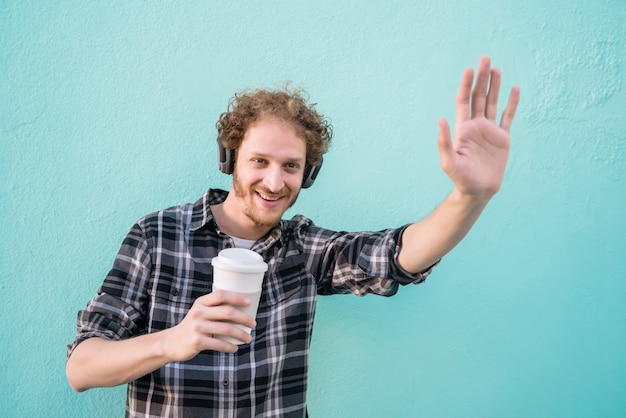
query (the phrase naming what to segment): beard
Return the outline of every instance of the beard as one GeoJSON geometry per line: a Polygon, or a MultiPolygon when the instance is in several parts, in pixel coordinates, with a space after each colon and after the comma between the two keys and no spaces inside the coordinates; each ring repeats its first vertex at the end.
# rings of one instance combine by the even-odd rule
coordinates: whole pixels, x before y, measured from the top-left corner
{"type": "Polygon", "coordinates": [[[263,227],[273,227],[278,224],[282,216],[287,209],[292,207],[295,203],[299,194],[299,190],[291,199],[287,207],[279,213],[278,207],[274,213],[264,217],[254,206],[254,198],[257,193],[254,187],[251,187],[247,191],[237,174],[237,170],[234,170],[233,175],[233,188],[235,195],[244,205],[243,212],[256,226],[263,227]]]}

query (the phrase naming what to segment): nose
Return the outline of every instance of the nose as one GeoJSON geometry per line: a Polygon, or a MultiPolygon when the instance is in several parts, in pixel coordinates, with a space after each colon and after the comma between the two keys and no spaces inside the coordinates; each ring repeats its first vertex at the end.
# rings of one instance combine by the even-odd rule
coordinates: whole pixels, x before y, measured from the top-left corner
{"type": "Polygon", "coordinates": [[[285,184],[282,171],[279,167],[272,166],[268,167],[263,183],[268,190],[273,193],[277,193],[281,191],[285,184]]]}

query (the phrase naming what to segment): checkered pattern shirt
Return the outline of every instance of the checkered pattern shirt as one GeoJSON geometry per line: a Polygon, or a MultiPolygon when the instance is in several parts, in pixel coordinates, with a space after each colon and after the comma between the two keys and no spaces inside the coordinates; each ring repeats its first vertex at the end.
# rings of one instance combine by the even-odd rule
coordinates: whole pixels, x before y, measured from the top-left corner
{"type": "MultiPolygon", "coordinates": [[[[255,243],[252,249],[262,255],[268,266],[251,344],[240,346],[237,354],[203,351],[190,361],[170,363],[128,384],[126,417],[306,417],[307,366],[317,294],[353,293],[360,296],[370,293],[388,296],[395,293],[400,285],[423,282],[428,273],[411,275],[401,270],[395,261],[403,228],[363,233],[335,232],[315,226],[309,219],[298,215],[289,220],[283,220],[265,237],[255,243]]],[[[124,240],[113,265],[98,293],[78,315],[76,339],[68,347],[68,357],[78,344],[91,337],[119,340],[167,329],[180,323],[197,297],[212,291],[212,259],[221,250],[233,245],[233,240],[219,230],[209,206],[225,201],[227,192],[209,189],[195,204],[188,204],[149,214],[134,225],[124,240]]]]}

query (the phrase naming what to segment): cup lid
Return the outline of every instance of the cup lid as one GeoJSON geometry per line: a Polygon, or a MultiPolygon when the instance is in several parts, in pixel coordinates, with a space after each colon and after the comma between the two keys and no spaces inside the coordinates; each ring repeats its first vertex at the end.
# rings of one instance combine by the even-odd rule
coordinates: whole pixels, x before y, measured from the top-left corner
{"type": "Polygon", "coordinates": [[[250,250],[242,248],[229,248],[220,251],[217,257],[212,258],[212,265],[222,269],[253,273],[261,273],[267,271],[268,267],[260,254],[250,250]]]}

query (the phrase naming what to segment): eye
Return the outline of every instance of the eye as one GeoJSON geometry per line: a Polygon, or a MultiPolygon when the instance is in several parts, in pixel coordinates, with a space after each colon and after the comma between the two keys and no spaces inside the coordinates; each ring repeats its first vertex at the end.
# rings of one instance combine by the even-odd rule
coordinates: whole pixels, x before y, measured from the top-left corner
{"type": "Polygon", "coordinates": [[[287,169],[291,171],[298,171],[300,167],[300,165],[296,163],[292,162],[286,164],[287,169]]]}
{"type": "Polygon", "coordinates": [[[254,163],[257,165],[266,165],[267,163],[267,161],[265,159],[261,158],[253,158],[252,161],[254,163]]]}

